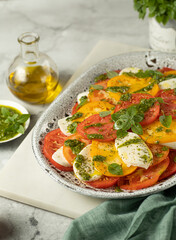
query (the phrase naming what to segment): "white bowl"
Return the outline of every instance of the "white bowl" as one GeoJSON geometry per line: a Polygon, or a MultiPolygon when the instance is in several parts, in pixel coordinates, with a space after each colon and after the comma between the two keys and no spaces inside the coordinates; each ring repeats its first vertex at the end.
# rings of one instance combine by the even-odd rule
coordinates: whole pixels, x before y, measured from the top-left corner
{"type": "MultiPolygon", "coordinates": [[[[12,107],[20,111],[20,113],[25,114],[29,114],[27,110],[23,106],[18,103],[12,101],[6,100],[0,100],[0,105],[1,105],[12,107]]],[[[7,140],[0,141],[0,143],[3,143],[8,142],[17,138],[21,136],[22,134],[20,133],[11,138],[7,140]]],[[[25,122],[24,127],[25,131],[28,127],[30,122],[30,118],[25,122]]]]}

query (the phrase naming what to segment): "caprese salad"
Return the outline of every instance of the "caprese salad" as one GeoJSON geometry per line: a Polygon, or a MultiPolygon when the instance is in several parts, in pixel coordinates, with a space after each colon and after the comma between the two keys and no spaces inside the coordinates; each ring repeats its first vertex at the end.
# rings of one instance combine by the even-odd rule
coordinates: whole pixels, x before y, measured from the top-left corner
{"type": "Polygon", "coordinates": [[[43,152],[46,158],[58,169],[62,171],[72,171],[77,178],[82,182],[94,188],[108,188],[114,186],[115,191],[132,190],[138,190],[152,186],[160,181],[169,177],[176,172],[176,70],[168,68],[164,68],[157,70],[144,70],[136,68],[126,68],[122,70],[109,71],[100,75],[95,78],[95,83],[90,86],[88,91],[78,94],[76,103],[73,108],[70,116],[58,120],[58,128],[46,134],[44,139],[43,152]]]}

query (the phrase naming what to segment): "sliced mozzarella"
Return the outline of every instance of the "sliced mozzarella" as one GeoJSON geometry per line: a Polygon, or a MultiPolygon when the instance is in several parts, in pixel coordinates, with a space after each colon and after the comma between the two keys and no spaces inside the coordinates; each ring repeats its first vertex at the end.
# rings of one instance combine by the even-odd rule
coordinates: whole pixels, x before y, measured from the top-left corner
{"type": "Polygon", "coordinates": [[[152,164],[153,156],[150,150],[143,140],[136,134],[131,132],[129,132],[128,135],[123,138],[117,139],[115,141],[115,146],[117,150],[119,155],[123,161],[127,166],[127,167],[134,166],[141,167],[146,169],[152,164]]]}
{"type": "Polygon", "coordinates": [[[88,145],[84,148],[82,150],[79,154],[78,157],[79,155],[83,156],[83,160],[84,159],[81,163],[75,159],[74,163],[73,164],[73,169],[76,176],[76,177],[82,181],[93,181],[98,179],[101,178],[102,174],[97,171],[94,167],[93,161],[91,156],[90,153],[91,148],[91,144],[89,145],[88,145]],[[85,177],[86,175],[86,179],[85,177]]]}
{"type": "Polygon", "coordinates": [[[66,121],[67,117],[66,118],[60,119],[58,121],[58,125],[61,130],[64,134],[68,136],[73,135],[68,131],[67,127],[73,122],[69,121],[66,121]]]}
{"type": "Polygon", "coordinates": [[[120,71],[119,75],[123,75],[121,74],[126,73],[132,72],[133,73],[137,73],[141,70],[139,68],[133,67],[128,67],[130,68],[125,68],[120,71]]]}
{"type": "Polygon", "coordinates": [[[170,142],[166,143],[162,143],[161,145],[167,146],[168,147],[172,149],[176,149],[176,142],[170,142]]]}
{"type": "Polygon", "coordinates": [[[167,80],[163,81],[160,83],[159,84],[159,88],[162,89],[170,89],[168,88],[172,89],[176,88],[176,78],[174,78],[167,80]]]}
{"type": "Polygon", "coordinates": [[[88,97],[89,92],[87,91],[88,92],[83,92],[79,94],[78,93],[77,100],[78,104],[80,104],[80,101],[81,97],[86,96],[88,97]]]}
{"type": "Polygon", "coordinates": [[[70,165],[67,160],[65,158],[63,152],[63,147],[59,148],[52,156],[52,159],[59,164],[66,167],[71,167],[71,163],[70,165]]]}

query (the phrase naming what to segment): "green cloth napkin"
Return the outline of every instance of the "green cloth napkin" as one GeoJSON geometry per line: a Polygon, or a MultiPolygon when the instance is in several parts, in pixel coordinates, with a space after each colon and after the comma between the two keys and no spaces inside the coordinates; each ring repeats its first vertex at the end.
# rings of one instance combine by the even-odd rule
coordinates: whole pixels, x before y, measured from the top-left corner
{"type": "Polygon", "coordinates": [[[63,240],[129,240],[176,240],[176,185],[166,191],[151,195],[147,197],[136,198],[130,199],[110,200],[106,201],[97,207],[78,218],[73,221],[64,235],[63,240]]]}

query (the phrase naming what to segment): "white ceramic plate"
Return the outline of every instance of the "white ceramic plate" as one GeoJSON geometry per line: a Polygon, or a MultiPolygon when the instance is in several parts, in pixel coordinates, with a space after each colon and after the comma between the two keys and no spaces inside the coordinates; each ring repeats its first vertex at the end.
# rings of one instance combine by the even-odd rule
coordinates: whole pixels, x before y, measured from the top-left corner
{"type": "Polygon", "coordinates": [[[33,134],[32,145],[35,156],[41,166],[54,180],[68,188],[74,191],[85,195],[102,198],[108,198],[112,199],[123,198],[130,198],[148,195],[154,193],[164,190],[176,184],[176,175],[174,175],[168,179],[152,186],[141,190],[131,191],[115,192],[114,188],[104,189],[97,189],[89,187],[79,181],[72,173],[60,171],[55,168],[44,156],[42,152],[43,140],[45,135],[50,131],[54,129],[58,128],[57,121],[59,119],[69,115],[71,112],[71,110],[76,101],[77,95],[82,92],[88,90],[89,86],[94,82],[94,78],[99,75],[107,71],[112,71],[118,69],[122,69],[128,67],[137,67],[143,69],[155,69],[165,67],[170,67],[176,69],[176,54],[171,54],[156,52],[135,52],[131,53],[123,54],[106,59],[93,66],[84,73],[66,88],[58,97],[49,107],[43,114],[38,121],[34,129],[33,134]]]}
{"type": "MultiPolygon", "coordinates": [[[[18,103],[12,101],[6,100],[0,100],[0,105],[12,107],[18,110],[23,114],[28,114],[28,111],[23,106],[18,103]]],[[[7,140],[1,141],[0,142],[1,143],[3,143],[11,141],[21,136],[22,134],[20,133],[11,138],[7,140]]],[[[26,131],[27,127],[28,128],[30,121],[30,117],[25,123],[24,127],[26,131]]]]}

